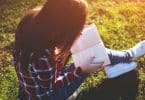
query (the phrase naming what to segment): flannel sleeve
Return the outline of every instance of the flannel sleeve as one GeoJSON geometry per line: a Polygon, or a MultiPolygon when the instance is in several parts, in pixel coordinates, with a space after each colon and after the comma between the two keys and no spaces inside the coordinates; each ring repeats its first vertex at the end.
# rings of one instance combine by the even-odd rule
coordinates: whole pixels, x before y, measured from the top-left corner
{"type": "Polygon", "coordinates": [[[77,67],[72,70],[64,73],[63,76],[59,76],[56,78],[55,85],[56,88],[61,87],[68,85],[69,85],[75,81],[75,80],[79,80],[79,79],[83,78],[84,74],[81,69],[80,67],[77,67]]]}
{"type": "Polygon", "coordinates": [[[55,72],[57,72],[55,67],[50,65],[49,59],[41,57],[42,58],[39,58],[34,62],[33,63],[35,70],[37,73],[37,77],[38,75],[39,82],[41,86],[46,87],[48,86],[54,88],[58,88],[70,85],[72,83],[76,80],[78,80],[82,78],[83,78],[84,74],[82,71],[81,67],[75,67],[73,63],[74,69],[70,71],[65,71],[65,73],[64,74],[60,76],[56,76],[57,73],[55,72]]]}

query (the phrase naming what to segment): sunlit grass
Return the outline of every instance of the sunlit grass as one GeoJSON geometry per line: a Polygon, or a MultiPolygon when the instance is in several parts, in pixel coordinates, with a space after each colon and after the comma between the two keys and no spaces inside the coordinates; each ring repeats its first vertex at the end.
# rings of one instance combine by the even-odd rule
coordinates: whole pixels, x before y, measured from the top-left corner
{"type": "MultiPolygon", "coordinates": [[[[101,35],[106,46],[106,47],[114,49],[121,50],[126,49],[133,46],[137,42],[142,40],[145,39],[145,6],[145,1],[143,0],[91,0],[87,0],[89,3],[89,13],[86,24],[87,23],[94,22],[97,26],[98,30],[101,35]]],[[[14,39],[14,35],[17,25],[24,14],[24,13],[30,9],[43,4],[45,0],[38,0],[40,1],[32,0],[0,0],[0,54],[0,100],[17,100],[17,92],[18,88],[17,79],[12,62],[12,55],[11,53],[13,45],[14,39]]],[[[139,91],[138,100],[145,100],[145,96],[144,98],[145,92],[145,57],[141,57],[141,58],[137,60],[138,64],[138,69],[140,81],[139,87],[139,91]]],[[[83,89],[88,89],[89,91],[89,88],[101,84],[101,81],[106,78],[104,72],[100,72],[95,74],[91,77],[87,78],[85,82],[81,85],[83,89]]]]}

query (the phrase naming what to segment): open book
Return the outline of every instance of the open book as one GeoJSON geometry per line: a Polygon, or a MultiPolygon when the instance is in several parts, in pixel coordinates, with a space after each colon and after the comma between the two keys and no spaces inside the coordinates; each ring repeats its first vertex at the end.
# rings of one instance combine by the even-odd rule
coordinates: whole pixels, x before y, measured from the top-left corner
{"type": "Polygon", "coordinates": [[[102,40],[98,32],[95,24],[93,24],[89,25],[87,28],[83,28],[85,29],[83,30],[81,35],[75,42],[71,48],[72,57],[75,65],[77,68],[77,66],[81,66],[88,58],[96,56],[95,57],[95,58],[93,62],[95,63],[100,62],[104,62],[104,65],[106,65],[110,64],[110,61],[107,52],[106,54],[106,50],[102,40]]]}

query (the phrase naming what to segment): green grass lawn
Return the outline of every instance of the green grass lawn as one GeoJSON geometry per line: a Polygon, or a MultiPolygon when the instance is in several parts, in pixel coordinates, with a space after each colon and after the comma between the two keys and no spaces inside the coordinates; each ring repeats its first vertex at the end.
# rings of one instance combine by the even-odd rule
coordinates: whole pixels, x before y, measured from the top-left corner
{"type": "MultiPolygon", "coordinates": [[[[114,49],[121,50],[126,49],[133,46],[137,42],[142,40],[145,39],[145,9],[145,1],[143,0],[91,0],[87,0],[89,4],[89,13],[86,24],[87,23],[93,22],[96,24],[106,46],[106,47],[114,49]]],[[[17,78],[13,67],[12,60],[12,50],[14,42],[14,36],[15,30],[20,20],[24,14],[26,12],[30,9],[41,5],[46,1],[44,0],[0,0],[0,90],[0,100],[17,100],[17,93],[18,89],[17,78]]],[[[139,89],[137,99],[138,100],[145,100],[145,56],[143,57],[142,57],[137,60],[138,64],[139,80],[140,78],[139,89]]],[[[101,83],[102,80],[106,78],[106,77],[103,71],[98,73],[97,73],[86,79],[84,83],[81,85],[84,90],[94,86],[96,86],[101,83]]]]}

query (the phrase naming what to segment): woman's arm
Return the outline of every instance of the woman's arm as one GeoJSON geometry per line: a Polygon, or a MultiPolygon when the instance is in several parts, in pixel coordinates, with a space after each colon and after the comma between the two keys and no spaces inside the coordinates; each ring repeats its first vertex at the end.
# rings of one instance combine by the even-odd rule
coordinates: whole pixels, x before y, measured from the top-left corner
{"type": "MultiPolygon", "coordinates": [[[[40,57],[32,61],[33,68],[34,70],[37,74],[37,76],[39,83],[40,86],[49,87],[53,86],[51,87],[54,88],[59,88],[70,85],[72,83],[76,80],[79,80],[83,78],[85,74],[82,71],[81,67],[77,67],[77,68],[73,65],[75,64],[72,64],[69,66],[66,67],[74,66],[74,69],[70,71],[67,72],[66,70],[65,73],[63,75],[59,76],[58,77],[58,72],[56,68],[55,67],[55,66],[52,66],[49,61],[50,61],[48,57],[47,59],[47,57],[43,55],[43,56],[40,57]]],[[[61,66],[56,66],[58,67],[63,67],[61,66]]]]}

